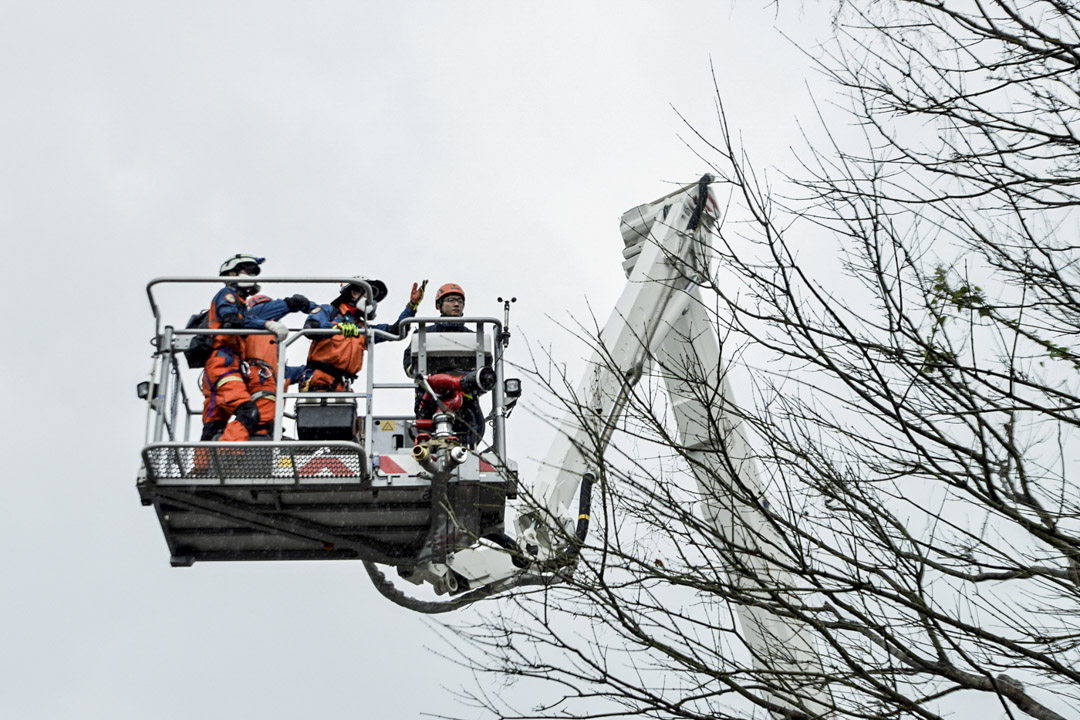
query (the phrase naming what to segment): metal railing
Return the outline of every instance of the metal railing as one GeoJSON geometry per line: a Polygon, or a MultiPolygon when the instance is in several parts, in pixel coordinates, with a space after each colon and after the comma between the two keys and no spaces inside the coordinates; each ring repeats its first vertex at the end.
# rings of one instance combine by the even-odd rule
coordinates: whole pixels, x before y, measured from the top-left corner
{"type": "MultiPolygon", "coordinates": [[[[486,317],[457,317],[417,318],[402,320],[400,329],[402,338],[407,337],[410,326],[417,325],[417,331],[421,339],[425,337],[427,324],[462,325],[475,324],[477,328],[477,367],[481,366],[483,362],[481,352],[483,348],[484,326],[491,325],[494,330],[492,337],[492,361],[496,376],[496,384],[492,391],[493,419],[493,447],[497,457],[504,463],[507,457],[506,452],[505,419],[506,413],[504,390],[503,345],[498,340],[502,333],[503,323],[496,318],[486,317]]],[[[417,362],[424,362],[421,357],[417,362]]]]}
{"type": "MultiPolygon", "coordinates": [[[[503,324],[495,318],[485,317],[440,318],[414,317],[401,321],[397,335],[376,329],[370,324],[364,324],[365,341],[363,387],[347,391],[319,393],[285,391],[286,364],[288,349],[301,338],[311,339],[339,334],[340,330],[308,328],[291,329],[288,337],[278,344],[278,354],[273,434],[274,443],[282,443],[287,400],[340,398],[362,400],[364,458],[371,464],[375,414],[373,390],[394,390],[415,389],[416,383],[378,383],[374,382],[376,339],[405,340],[414,324],[421,338],[426,337],[427,327],[437,323],[475,325],[478,345],[482,350],[486,327],[492,326],[492,362],[496,375],[496,384],[492,392],[493,410],[493,449],[502,464],[506,457],[504,377],[502,344],[498,341],[503,324]]],[[[272,335],[271,331],[251,329],[218,329],[178,328],[164,321],[154,291],[157,286],[168,284],[223,284],[221,277],[158,277],[147,283],[147,293],[155,320],[155,351],[148,398],[146,444],[191,440],[192,416],[201,416],[201,410],[192,409],[192,401],[184,384],[178,356],[183,352],[177,341],[181,338],[202,335],[272,335]],[[184,425],[182,437],[179,432],[180,408],[184,409],[184,425]]],[[[352,277],[258,277],[251,280],[260,284],[354,284],[362,288],[369,301],[373,299],[372,289],[367,283],[352,277]]]]}

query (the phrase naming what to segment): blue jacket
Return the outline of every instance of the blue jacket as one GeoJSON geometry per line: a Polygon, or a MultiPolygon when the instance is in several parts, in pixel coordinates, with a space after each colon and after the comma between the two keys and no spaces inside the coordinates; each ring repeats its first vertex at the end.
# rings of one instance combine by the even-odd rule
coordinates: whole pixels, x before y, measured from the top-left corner
{"type": "Polygon", "coordinates": [[[263,302],[247,309],[244,324],[244,329],[264,329],[265,322],[272,320],[279,320],[290,312],[287,304],[284,299],[274,299],[267,302],[263,302]]]}
{"type": "MultiPolygon", "coordinates": [[[[208,320],[208,324],[211,329],[243,329],[246,309],[246,305],[241,297],[235,284],[229,284],[217,291],[211,303],[208,320]]],[[[212,345],[215,351],[221,349],[226,351],[243,355],[245,343],[243,336],[217,335],[213,337],[212,345]]]]}
{"type": "MultiPolygon", "coordinates": [[[[248,329],[264,329],[266,321],[279,320],[291,312],[284,299],[274,299],[267,302],[263,302],[246,309],[246,315],[243,321],[243,328],[248,329]]],[[[305,365],[295,366],[286,365],[285,372],[286,380],[291,383],[299,383],[306,369],[305,365]]],[[[312,308],[316,306],[312,302],[312,308]]]]}
{"type": "Polygon", "coordinates": [[[213,316],[220,323],[219,327],[240,329],[243,325],[247,310],[244,300],[241,298],[235,285],[226,285],[217,292],[212,300],[213,316]]]}

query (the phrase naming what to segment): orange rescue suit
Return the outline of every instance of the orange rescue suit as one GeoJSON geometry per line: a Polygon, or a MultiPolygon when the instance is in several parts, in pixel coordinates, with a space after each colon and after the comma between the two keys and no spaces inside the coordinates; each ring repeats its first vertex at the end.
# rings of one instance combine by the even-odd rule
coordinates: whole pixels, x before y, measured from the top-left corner
{"type": "MultiPolygon", "coordinates": [[[[203,440],[211,439],[217,432],[223,431],[220,441],[243,441],[249,439],[249,425],[254,427],[253,406],[248,388],[244,360],[246,347],[244,336],[230,335],[215,335],[213,342],[213,350],[206,364],[200,385],[204,396],[204,404],[202,416],[204,427],[203,440]],[[239,422],[227,423],[235,413],[239,422]]],[[[245,307],[237,292],[237,288],[231,285],[225,287],[216,294],[209,310],[208,327],[212,329],[229,328],[242,329],[245,307]]]]}

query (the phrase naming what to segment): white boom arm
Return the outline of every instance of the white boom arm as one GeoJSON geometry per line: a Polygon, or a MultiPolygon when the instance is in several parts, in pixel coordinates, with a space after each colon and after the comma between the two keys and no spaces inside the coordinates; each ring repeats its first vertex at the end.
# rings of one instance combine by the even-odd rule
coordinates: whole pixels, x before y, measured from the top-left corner
{"type": "MultiPolygon", "coordinates": [[[[701,511],[729,547],[739,552],[747,572],[732,571],[731,581],[742,591],[767,597],[769,593],[795,587],[794,577],[777,562],[790,554],[781,533],[758,506],[742,501],[745,497],[764,498],[764,488],[737,415],[731,412],[732,394],[721,364],[715,327],[693,288],[690,292],[695,298],[677,321],[656,358],[661,368],[677,368],[677,372],[664,374],[680,436],[704,500],[701,511]],[[738,488],[738,497],[725,489],[738,488]],[[710,404],[703,403],[702,398],[711,398],[710,404]]],[[[808,626],[794,619],[780,617],[757,605],[736,605],[735,610],[758,669],[775,674],[773,681],[782,685],[788,672],[810,678],[822,676],[822,663],[808,626]]],[[[803,686],[790,688],[814,717],[823,716],[831,705],[829,696],[819,689],[803,686]]],[[[787,602],[798,606],[800,598],[788,595],[787,602]]],[[[790,705],[781,698],[773,698],[776,703],[790,705]]]]}
{"type": "MultiPolygon", "coordinates": [[[[575,504],[581,477],[595,471],[595,458],[601,457],[632,388],[654,361],[665,378],[683,447],[690,455],[702,502],[703,515],[730,548],[737,549],[746,572],[732,572],[732,582],[744,592],[763,595],[796,586],[790,573],[778,562],[788,554],[782,535],[757,504],[746,503],[742,498],[763,498],[763,486],[745,439],[722,368],[717,332],[702,303],[697,284],[709,276],[709,229],[717,209],[704,180],[623,214],[624,266],[629,280],[604,328],[573,402],[578,411],[567,413],[530,493],[539,508],[517,518],[518,544],[535,557],[536,568],[557,561],[577,516],[575,504]]],[[[784,677],[819,677],[823,665],[807,626],[795,620],[779,617],[758,606],[735,607],[757,670],[772,674],[774,684],[784,686],[784,677]]],[[[477,585],[497,586],[522,573],[500,548],[483,544],[453,554],[447,565],[477,585]]],[[[792,684],[787,699],[775,696],[769,699],[798,717],[804,714],[789,701],[795,697],[813,717],[823,716],[831,704],[825,692],[792,684]]]]}
{"type": "Polygon", "coordinates": [[[555,543],[542,536],[551,518],[564,519],[568,531],[575,515],[573,505],[582,475],[593,470],[592,459],[601,456],[631,390],[658,351],[693,297],[686,292],[706,269],[711,248],[701,240],[703,232],[684,232],[695,210],[696,184],[624,214],[622,224],[628,281],[600,336],[599,348],[592,355],[574,400],[582,415],[567,412],[532,489],[534,497],[546,503],[547,517],[535,525],[519,518],[519,542],[553,550],[555,543]]]}
{"type": "MultiPolygon", "coordinates": [[[[581,478],[593,468],[578,448],[592,448],[587,457],[599,457],[620,414],[628,393],[692,297],[684,291],[692,285],[691,279],[704,269],[711,248],[700,239],[704,234],[680,232],[685,229],[695,210],[696,185],[682,189],[653,203],[636,208],[623,215],[624,267],[630,269],[628,282],[600,337],[605,354],[594,352],[576,398],[579,407],[590,409],[587,425],[572,413],[567,412],[529,495],[540,504],[538,511],[517,517],[518,546],[529,549],[539,566],[557,559],[577,515],[574,506],[581,478]]],[[[469,580],[472,586],[496,584],[520,573],[504,551],[493,543],[483,544],[456,552],[446,565],[469,580]]]]}

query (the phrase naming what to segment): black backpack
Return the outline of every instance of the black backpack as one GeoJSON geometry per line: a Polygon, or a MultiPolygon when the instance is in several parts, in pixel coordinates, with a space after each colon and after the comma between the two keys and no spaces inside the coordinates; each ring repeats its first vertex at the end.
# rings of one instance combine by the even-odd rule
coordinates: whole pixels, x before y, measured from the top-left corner
{"type": "MultiPolygon", "coordinates": [[[[190,342],[188,346],[183,352],[190,369],[204,368],[212,353],[213,335],[190,335],[190,342]]],[[[187,324],[185,329],[209,329],[209,310],[204,310],[199,313],[192,315],[187,324]]]]}

